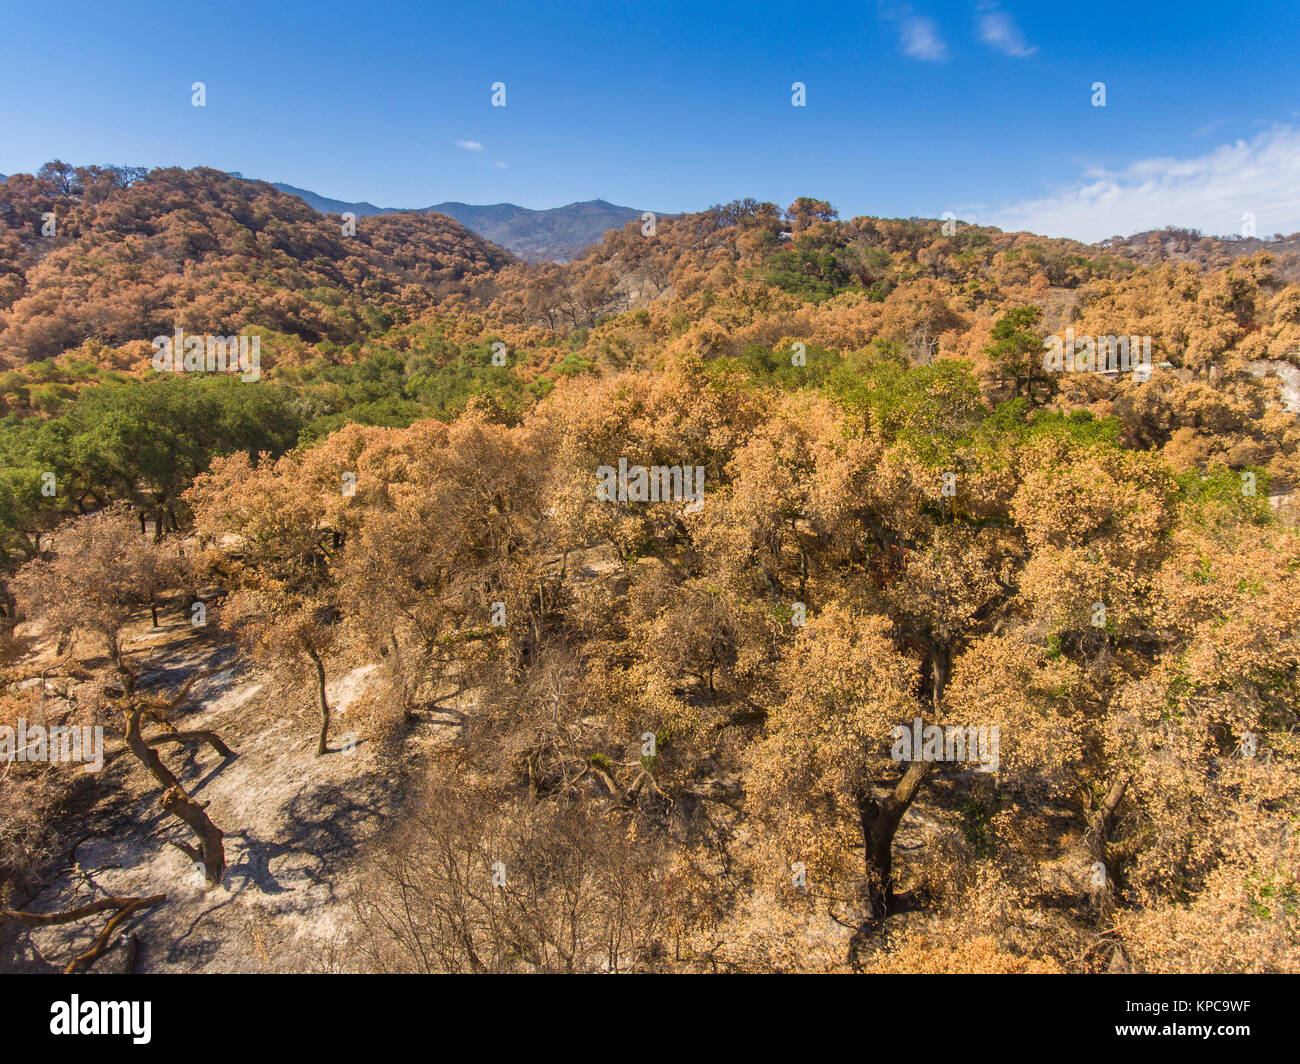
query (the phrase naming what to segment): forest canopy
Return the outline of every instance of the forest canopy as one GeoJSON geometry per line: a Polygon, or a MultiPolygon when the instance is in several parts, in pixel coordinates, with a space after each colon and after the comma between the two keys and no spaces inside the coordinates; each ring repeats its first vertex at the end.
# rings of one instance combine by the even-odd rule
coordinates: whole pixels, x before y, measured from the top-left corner
{"type": "Polygon", "coordinates": [[[26,718],[102,726],[119,767],[86,780],[52,765],[17,764],[0,781],[0,907],[16,912],[62,873],[67,837],[93,830],[112,793],[155,793],[203,889],[218,889],[245,842],[248,807],[218,783],[199,802],[193,762],[235,759],[234,728],[267,778],[292,764],[340,803],[354,764],[384,822],[325,850],[348,914],[330,955],[339,970],[1279,971],[1299,966],[1300,547],[1292,500],[1300,470],[1300,292],[1298,255],[1188,239],[1182,259],[928,219],[841,218],[829,203],[804,197],[785,209],[751,199],[612,232],[571,264],[522,264],[440,214],[386,214],[347,226],[264,184],[211,170],[72,167],[58,162],[0,183],[0,553],[5,569],[3,726],[26,718]],[[262,377],[153,370],[150,341],[173,332],[259,338],[262,377]],[[1057,372],[1044,363],[1045,340],[1148,339],[1147,372],[1057,372]],[[224,669],[264,691],[236,713],[209,685],[224,669]]]}

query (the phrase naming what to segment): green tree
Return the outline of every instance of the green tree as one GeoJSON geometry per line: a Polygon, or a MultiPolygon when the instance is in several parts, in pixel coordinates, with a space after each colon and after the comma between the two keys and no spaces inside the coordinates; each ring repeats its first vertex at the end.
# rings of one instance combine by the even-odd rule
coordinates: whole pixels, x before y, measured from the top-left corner
{"type": "Polygon", "coordinates": [[[1042,319],[1042,309],[1036,306],[1028,306],[1006,311],[994,326],[992,333],[992,343],[985,348],[985,354],[1014,380],[1015,397],[1025,396],[1032,399],[1032,387],[1035,382],[1047,379],[1042,369],[1042,339],[1036,330],[1042,319]]]}

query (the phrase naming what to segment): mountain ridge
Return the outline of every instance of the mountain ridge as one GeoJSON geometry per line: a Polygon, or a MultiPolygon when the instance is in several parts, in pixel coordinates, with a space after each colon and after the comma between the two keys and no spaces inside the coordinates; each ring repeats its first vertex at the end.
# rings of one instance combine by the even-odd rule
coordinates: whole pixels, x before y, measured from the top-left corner
{"type": "Polygon", "coordinates": [[[277,190],[297,197],[322,214],[351,212],[359,218],[398,213],[439,213],[447,216],[484,238],[531,262],[569,262],[586,248],[600,240],[604,233],[641,217],[642,209],[618,205],[602,199],[578,201],[554,208],[532,209],[508,202],[489,204],[471,204],[459,201],[447,201],[426,207],[406,208],[381,207],[367,201],[354,202],[336,199],[281,182],[271,182],[277,190]]]}

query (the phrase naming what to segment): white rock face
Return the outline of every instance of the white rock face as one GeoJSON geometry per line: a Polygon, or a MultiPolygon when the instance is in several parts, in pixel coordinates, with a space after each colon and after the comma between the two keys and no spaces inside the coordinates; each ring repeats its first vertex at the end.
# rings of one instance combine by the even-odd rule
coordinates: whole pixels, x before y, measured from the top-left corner
{"type": "Polygon", "coordinates": [[[1277,376],[1282,382],[1281,394],[1284,408],[1290,413],[1300,413],[1300,368],[1284,360],[1256,360],[1247,364],[1246,368],[1256,377],[1277,376]]]}

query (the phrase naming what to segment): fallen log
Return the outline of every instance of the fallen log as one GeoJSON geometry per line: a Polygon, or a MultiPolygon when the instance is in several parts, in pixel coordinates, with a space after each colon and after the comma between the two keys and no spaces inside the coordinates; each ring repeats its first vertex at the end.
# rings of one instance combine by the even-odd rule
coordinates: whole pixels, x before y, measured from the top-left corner
{"type": "MultiPolygon", "coordinates": [[[[43,927],[67,924],[103,911],[117,910],[97,937],[89,950],[73,958],[64,969],[64,974],[71,974],[91,966],[108,948],[115,931],[137,911],[155,906],[166,900],[165,893],[147,897],[114,896],[100,899],[82,906],[62,912],[46,914],[12,910],[0,910],[0,922],[11,921],[30,927],[43,927]]],[[[128,971],[134,966],[135,948],[135,937],[131,936],[128,971]]]]}

